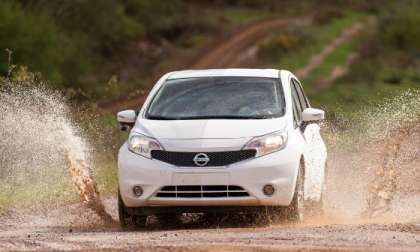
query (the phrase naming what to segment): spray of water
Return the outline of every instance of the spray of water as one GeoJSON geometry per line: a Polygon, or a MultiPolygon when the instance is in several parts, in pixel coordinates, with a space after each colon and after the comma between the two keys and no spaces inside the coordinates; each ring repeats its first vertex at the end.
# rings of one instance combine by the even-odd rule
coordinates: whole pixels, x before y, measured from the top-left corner
{"type": "Polygon", "coordinates": [[[18,204],[30,198],[34,201],[43,200],[47,197],[51,197],[50,201],[54,202],[53,197],[59,195],[65,198],[69,194],[65,187],[70,184],[69,169],[71,176],[71,180],[79,193],[81,201],[94,211],[106,222],[112,221],[111,217],[106,213],[100,199],[96,184],[92,177],[91,153],[92,149],[82,136],[81,131],[71,119],[71,112],[60,94],[46,89],[32,76],[25,75],[14,80],[10,79],[3,79],[0,92],[0,136],[1,140],[0,151],[0,179],[3,191],[6,191],[13,204],[18,204]],[[31,196],[18,198],[18,194],[31,196]],[[48,194],[56,189],[57,194],[48,194]]]}
{"type": "Polygon", "coordinates": [[[327,123],[325,132],[329,147],[329,169],[327,191],[327,207],[331,216],[354,219],[373,220],[407,221],[418,220],[420,216],[417,210],[420,205],[420,187],[418,183],[420,176],[418,169],[420,162],[420,148],[419,144],[420,138],[420,92],[412,90],[361,111],[346,120],[338,120],[327,123]]]}

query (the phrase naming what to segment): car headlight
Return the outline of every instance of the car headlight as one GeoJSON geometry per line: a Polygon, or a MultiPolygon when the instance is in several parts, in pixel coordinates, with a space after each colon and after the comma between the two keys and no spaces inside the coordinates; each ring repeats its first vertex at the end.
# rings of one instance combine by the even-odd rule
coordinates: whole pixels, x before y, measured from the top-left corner
{"type": "Polygon", "coordinates": [[[151,158],[151,151],[156,150],[163,150],[162,146],[159,143],[156,139],[142,135],[134,135],[132,136],[131,136],[128,142],[128,149],[132,152],[138,154],[147,158],[151,158]]]}
{"type": "Polygon", "coordinates": [[[257,151],[256,156],[257,157],[263,156],[283,149],[286,147],[287,143],[287,133],[285,132],[275,132],[263,136],[255,137],[248,142],[244,147],[243,149],[251,150],[255,150],[257,151]]]}

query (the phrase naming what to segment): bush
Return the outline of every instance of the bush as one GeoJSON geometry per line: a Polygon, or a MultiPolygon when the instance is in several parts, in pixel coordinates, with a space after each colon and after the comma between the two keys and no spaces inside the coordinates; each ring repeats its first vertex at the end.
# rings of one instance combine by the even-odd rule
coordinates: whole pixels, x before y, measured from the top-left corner
{"type": "Polygon", "coordinates": [[[287,54],[294,51],[298,50],[302,46],[313,40],[313,37],[309,34],[301,30],[297,29],[298,30],[292,30],[288,32],[284,32],[271,36],[267,39],[258,45],[258,58],[259,58],[266,62],[271,63],[279,62],[279,60],[287,54]]]}
{"type": "Polygon", "coordinates": [[[382,43],[400,50],[416,51],[420,50],[420,4],[416,1],[406,1],[402,2],[397,2],[389,7],[387,11],[383,14],[381,16],[379,20],[379,32],[382,43]]]}
{"type": "Polygon", "coordinates": [[[325,8],[320,8],[320,10],[315,13],[313,20],[314,23],[320,25],[324,25],[330,23],[332,20],[343,17],[343,10],[338,8],[333,8],[323,7],[325,8]]]}
{"type": "Polygon", "coordinates": [[[127,15],[124,6],[117,1],[113,0],[76,0],[72,1],[62,0],[49,1],[41,0],[31,0],[26,6],[33,9],[45,10],[60,26],[64,30],[79,40],[85,40],[83,45],[99,51],[101,53],[108,54],[113,50],[124,44],[125,40],[139,36],[144,33],[144,27],[142,23],[138,23],[127,15]]]}
{"type": "Polygon", "coordinates": [[[299,38],[292,34],[284,33],[273,37],[261,43],[258,50],[258,56],[265,61],[274,62],[280,58],[284,54],[296,48],[300,42],[299,38]]]}
{"type": "Polygon", "coordinates": [[[5,74],[8,70],[8,52],[4,51],[9,48],[13,53],[12,58],[12,62],[29,66],[33,70],[41,72],[49,79],[56,83],[62,83],[62,77],[59,66],[63,63],[62,55],[64,50],[60,45],[60,38],[58,34],[58,30],[54,23],[47,15],[40,13],[32,13],[24,11],[20,5],[7,0],[0,3],[0,56],[0,73],[5,74]]]}

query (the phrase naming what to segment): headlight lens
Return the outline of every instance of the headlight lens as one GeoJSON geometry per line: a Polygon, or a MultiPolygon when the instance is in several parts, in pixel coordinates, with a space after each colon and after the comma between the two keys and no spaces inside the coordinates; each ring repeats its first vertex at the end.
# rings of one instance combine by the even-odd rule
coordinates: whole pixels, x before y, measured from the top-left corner
{"type": "Polygon", "coordinates": [[[270,134],[258,137],[256,137],[252,139],[245,145],[243,149],[253,149],[257,151],[256,156],[257,157],[263,156],[283,149],[286,147],[287,143],[287,133],[283,132],[275,132],[270,134]]]}
{"type": "Polygon", "coordinates": [[[134,153],[135,153],[148,158],[151,158],[151,151],[154,150],[163,150],[162,146],[161,146],[157,140],[146,136],[140,135],[134,135],[130,137],[128,144],[128,149],[134,153]]]}

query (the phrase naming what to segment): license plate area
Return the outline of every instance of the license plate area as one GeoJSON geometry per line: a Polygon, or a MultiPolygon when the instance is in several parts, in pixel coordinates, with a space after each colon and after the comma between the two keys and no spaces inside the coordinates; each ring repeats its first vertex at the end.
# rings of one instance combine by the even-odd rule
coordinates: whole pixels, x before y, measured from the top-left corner
{"type": "Polygon", "coordinates": [[[172,179],[172,184],[177,185],[228,185],[230,176],[229,173],[199,173],[183,172],[181,173],[174,173],[172,179]]]}

